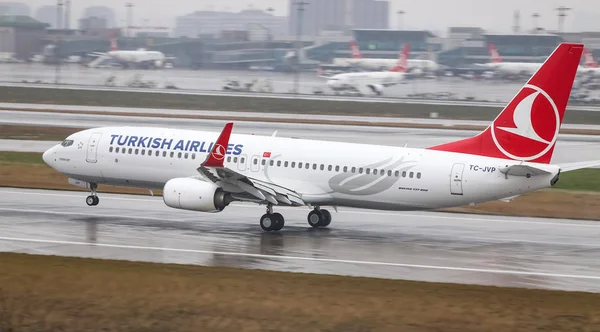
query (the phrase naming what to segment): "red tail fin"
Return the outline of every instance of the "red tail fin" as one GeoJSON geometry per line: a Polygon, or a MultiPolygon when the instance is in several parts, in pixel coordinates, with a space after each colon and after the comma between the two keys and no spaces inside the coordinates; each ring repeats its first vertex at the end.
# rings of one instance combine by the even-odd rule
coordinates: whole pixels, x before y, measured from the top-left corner
{"type": "Polygon", "coordinates": [[[394,68],[390,69],[391,72],[406,72],[406,71],[408,67],[408,57],[410,50],[410,44],[406,43],[403,48],[400,54],[397,64],[394,68]]]}
{"type": "Polygon", "coordinates": [[[486,130],[474,137],[430,148],[435,150],[468,154],[507,159],[546,163],[550,162],[578,66],[580,61],[583,48],[583,44],[562,43],[556,49],[486,130]]]}
{"type": "Polygon", "coordinates": [[[111,46],[111,51],[117,51],[118,49],[117,41],[116,37],[112,37],[110,40],[111,46]]]}
{"type": "Polygon", "coordinates": [[[587,68],[598,68],[600,67],[593,57],[593,56],[589,51],[588,49],[584,48],[583,52],[584,60],[584,67],[587,68]]]}
{"type": "Polygon", "coordinates": [[[504,61],[502,59],[494,44],[489,44],[488,47],[490,54],[491,62],[494,63],[500,63],[504,61]]]}
{"type": "Polygon", "coordinates": [[[352,58],[358,59],[362,59],[363,57],[356,42],[353,40],[351,40],[350,43],[352,51],[352,58]]]}
{"type": "Polygon", "coordinates": [[[229,143],[229,139],[232,131],[233,123],[227,123],[224,128],[219,137],[212,148],[206,159],[202,164],[202,166],[209,167],[223,167],[223,164],[228,147],[229,143]]]}

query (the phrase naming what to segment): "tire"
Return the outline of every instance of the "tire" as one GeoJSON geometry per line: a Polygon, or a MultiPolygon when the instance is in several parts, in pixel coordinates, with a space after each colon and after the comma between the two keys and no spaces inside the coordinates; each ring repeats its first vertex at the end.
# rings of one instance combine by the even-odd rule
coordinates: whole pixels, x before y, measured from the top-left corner
{"type": "Polygon", "coordinates": [[[326,227],[331,223],[332,217],[329,211],[324,209],[321,209],[320,211],[323,217],[323,218],[320,223],[319,226],[324,227],[326,227]]]}
{"type": "Polygon", "coordinates": [[[318,210],[312,210],[308,215],[307,220],[310,226],[314,228],[320,227],[319,226],[323,219],[323,214],[318,210]]]}
{"type": "Polygon", "coordinates": [[[265,214],[261,217],[260,221],[260,225],[263,230],[268,232],[269,231],[273,230],[273,227],[277,225],[276,223],[276,219],[273,215],[269,214],[265,214]]]}
{"type": "Polygon", "coordinates": [[[86,204],[89,206],[94,206],[96,202],[96,200],[93,195],[92,197],[91,195],[86,198],[86,204]]]}
{"type": "Polygon", "coordinates": [[[272,216],[276,221],[276,223],[273,227],[272,230],[277,231],[281,230],[284,226],[285,224],[285,220],[283,216],[279,213],[273,213],[272,216]]]}
{"type": "Polygon", "coordinates": [[[99,197],[97,196],[93,196],[94,198],[94,204],[92,205],[97,206],[99,203],[99,197]]]}

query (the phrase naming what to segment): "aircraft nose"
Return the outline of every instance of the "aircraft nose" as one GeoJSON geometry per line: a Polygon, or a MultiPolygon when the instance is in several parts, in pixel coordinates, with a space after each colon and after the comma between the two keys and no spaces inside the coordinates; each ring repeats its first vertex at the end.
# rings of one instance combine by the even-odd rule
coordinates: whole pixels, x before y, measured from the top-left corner
{"type": "Polygon", "coordinates": [[[49,166],[53,165],[51,164],[53,157],[54,152],[54,147],[52,147],[44,152],[42,156],[42,158],[46,164],[48,164],[49,166]]]}

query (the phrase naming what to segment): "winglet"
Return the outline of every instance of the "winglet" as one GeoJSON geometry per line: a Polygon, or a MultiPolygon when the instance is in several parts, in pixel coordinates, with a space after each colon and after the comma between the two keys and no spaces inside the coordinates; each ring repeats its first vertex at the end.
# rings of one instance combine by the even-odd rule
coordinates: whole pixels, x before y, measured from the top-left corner
{"type": "Polygon", "coordinates": [[[205,161],[200,165],[206,167],[224,167],[223,163],[225,158],[226,153],[228,148],[229,140],[232,131],[233,123],[227,123],[224,128],[219,137],[213,146],[205,161]]]}

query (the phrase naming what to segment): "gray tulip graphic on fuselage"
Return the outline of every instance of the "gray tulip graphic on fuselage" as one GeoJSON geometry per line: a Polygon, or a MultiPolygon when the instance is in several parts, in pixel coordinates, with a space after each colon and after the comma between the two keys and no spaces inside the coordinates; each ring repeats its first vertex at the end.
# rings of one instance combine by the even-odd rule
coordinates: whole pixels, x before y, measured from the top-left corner
{"type": "Polygon", "coordinates": [[[395,175],[396,171],[402,172],[413,167],[415,161],[404,161],[404,157],[390,164],[393,158],[389,158],[383,161],[361,167],[363,170],[362,174],[358,172],[359,168],[356,168],[356,172],[346,172],[332,177],[329,181],[329,185],[333,191],[350,195],[371,195],[380,193],[392,187],[400,178],[395,175]],[[370,174],[366,174],[366,169],[370,169],[370,174]],[[392,174],[388,176],[388,170],[392,170],[392,174]],[[402,167],[398,167],[404,164],[408,164],[402,167]],[[382,170],[386,171],[382,174],[382,170]],[[375,170],[377,173],[373,174],[375,170]]]}

